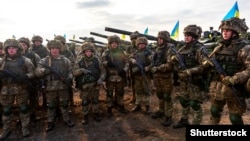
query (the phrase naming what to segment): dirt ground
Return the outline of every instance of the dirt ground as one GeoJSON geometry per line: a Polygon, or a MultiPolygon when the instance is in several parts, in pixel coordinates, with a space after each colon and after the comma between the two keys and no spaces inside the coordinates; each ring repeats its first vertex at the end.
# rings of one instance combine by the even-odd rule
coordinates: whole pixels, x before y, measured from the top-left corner
{"type": "MultiPolygon", "coordinates": [[[[89,115],[89,124],[85,126],[81,125],[81,122],[83,117],[81,111],[81,101],[79,98],[79,92],[74,92],[74,100],[75,104],[74,107],[71,107],[71,116],[76,125],[72,128],[69,128],[64,125],[61,118],[57,118],[56,122],[56,126],[54,130],[47,133],[44,131],[47,126],[46,111],[45,109],[37,111],[37,115],[41,118],[35,122],[31,122],[31,134],[29,137],[23,138],[21,132],[21,127],[17,122],[13,122],[13,127],[11,135],[6,140],[12,141],[16,140],[25,141],[185,141],[185,128],[177,129],[173,129],[172,126],[165,127],[160,124],[164,121],[164,118],[158,119],[152,119],[150,115],[146,115],[142,112],[134,113],[131,112],[125,115],[119,112],[113,108],[114,116],[109,119],[106,115],[106,105],[105,100],[106,96],[103,89],[100,95],[101,106],[100,110],[104,119],[100,122],[93,121],[93,115],[89,115]]],[[[173,118],[174,122],[178,122],[180,115],[180,106],[175,97],[175,92],[178,91],[178,87],[175,87],[173,96],[174,100],[174,109],[173,118]]],[[[209,110],[210,106],[210,102],[208,100],[203,103],[204,115],[203,119],[202,124],[205,125],[209,124],[209,120],[210,114],[209,110]]],[[[126,88],[125,91],[125,105],[127,109],[131,111],[131,110],[135,105],[131,103],[132,94],[130,89],[126,88]]],[[[158,100],[156,94],[153,94],[151,98],[151,111],[153,112],[157,111],[158,107],[158,100]]],[[[229,124],[227,108],[225,107],[221,124],[229,124]]],[[[250,123],[249,116],[250,114],[248,110],[243,118],[245,123],[248,124],[250,123]]],[[[19,118],[15,117],[15,121],[19,118]]]]}

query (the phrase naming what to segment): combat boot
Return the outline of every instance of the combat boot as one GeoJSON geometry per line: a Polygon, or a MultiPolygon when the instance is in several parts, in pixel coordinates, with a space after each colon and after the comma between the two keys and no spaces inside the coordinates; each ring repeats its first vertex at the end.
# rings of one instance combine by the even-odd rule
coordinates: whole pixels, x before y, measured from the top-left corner
{"type": "Polygon", "coordinates": [[[157,119],[155,118],[160,118],[164,116],[164,112],[162,112],[158,111],[154,113],[151,117],[157,119]]]}
{"type": "Polygon", "coordinates": [[[102,119],[100,114],[98,113],[94,113],[94,120],[98,122],[100,122],[102,119]]]}
{"type": "Polygon", "coordinates": [[[9,137],[9,136],[11,133],[11,131],[9,130],[3,130],[3,131],[0,135],[0,141],[4,140],[9,137]]]}
{"type": "Polygon", "coordinates": [[[190,124],[189,123],[188,119],[181,118],[179,122],[172,127],[175,128],[180,128],[185,127],[190,124]]]}
{"type": "Polygon", "coordinates": [[[69,119],[70,120],[65,121],[65,125],[67,125],[69,127],[74,127],[74,123],[69,119]]]}
{"type": "Polygon", "coordinates": [[[171,125],[173,122],[172,117],[166,117],[165,121],[162,123],[162,125],[167,127],[171,125]]]}
{"type": "Polygon", "coordinates": [[[107,114],[108,117],[112,117],[113,115],[112,111],[112,107],[108,107],[107,114]]]}
{"type": "Polygon", "coordinates": [[[119,107],[119,111],[124,114],[127,114],[128,112],[127,108],[126,110],[124,106],[125,105],[120,105],[119,107]]]}
{"type": "Polygon", "coordinates": [[[87,125],[89,121],[88,116],[89,115],[84,115],[84,118],[82,122],[82,125],[87,125]]]}
{"type": "Polygon", "coordinates": [[[53,130],[55,126],[56,125],[52,122],[48,122],[48,126],[45,131],[48,132],[53,130]]]}
{"type": "Polygon", "coordinates": [[[150,115],[151,113],[149,105],[146,105],[146,109],[145,113],[146,115],[150,115]]]}
{"type": "Polygon", "coordinates": [[[132,112],[137,112],[141,110],[141,106],[137,104],[135,108],[132,109],[132,112]]]}

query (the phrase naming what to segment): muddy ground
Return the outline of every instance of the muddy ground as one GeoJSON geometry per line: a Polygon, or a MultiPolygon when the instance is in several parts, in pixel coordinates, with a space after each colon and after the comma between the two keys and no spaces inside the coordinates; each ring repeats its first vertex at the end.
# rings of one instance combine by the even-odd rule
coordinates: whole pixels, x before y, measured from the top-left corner
{"type": "MultiPolygon", "coordinates": [[[[79,92],[74,92],[74,106],[70,108],[72,109],[71,116],[76,125],[72,128],[69,128],[64,125],[61,118],[57,118],[56,122],[56,126],[54,130],[47,133],[45,131],[46,126],[47,128],[46,109],[41,109],[37,112],[37,116],[42,118],[37,121],[31,123],[31,134],[29,137],[23,138],[21,132],[21,127],[17,122],[13,122],[12,131],[11,135],[6,139],[10,141],[15,141],[19,140],[24,141],[185,141],[185,128],[177,129],[173,129],[172,126],[165,127],[160,124],[164,121],[164,118],[158,119],[152,119],[150,115],[146,115],[142,112],[134,113],[131,112],[125,115],[114,109],[114,116],[109,119],[106,115],[106,105],[105,100],[106,96],[103,90],[100,95],[101,106],[100,110],[104,119],[100,122],[93,121],[93,115],[90,115],[90,123],[86,126],[80,125],[83,117],[81,111],[81,101],[79,98],[79,92]]],[[[180,106],[175,97],[175,92],[178,91],[178,87],[175,87],[173,96],[174,102],[174,109],[173,118],[174,122],[178,121],[180,117],[180,106]]],[[[203,103],[204,115],[203,119],[202,124],[205,125],[209,124],[210,113],[209,112],[210,104],[209,99],[203,103]]],[[[132,96],[131,89],[125,88],[126,94],[124,98],[126,108],[130,111],[135,105],[131,102],[132,96]]],[[[151,98],[151,111],[157,111],[158,107],[158,99],[154,93],[151,98]]],[[[221,124],[230,124],[227,114],[227,108],[225,107],[221,124]]],[[[250,123],[249,116],[250,114],[248,110],[243,118],[246,124],[250,123]]],[[[15,121],[19,118],[15,117],[15,121]]],[[[190,120],[191,123],[191,117],[190,120]]]]}

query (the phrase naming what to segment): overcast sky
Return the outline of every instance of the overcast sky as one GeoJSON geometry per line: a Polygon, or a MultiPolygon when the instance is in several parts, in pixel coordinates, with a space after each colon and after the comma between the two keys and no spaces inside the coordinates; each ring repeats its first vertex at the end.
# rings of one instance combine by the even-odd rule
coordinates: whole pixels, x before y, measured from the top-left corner
{"type": "MultiPolygon", "coordinates": [[[[183,31],[184,27],[190,24],[196,24],[202,27],[203,31],[209,30],[209,26],[213,26],[217,30],[221,21],[234,4],[236,0],[1,0],[0,9],[0,41],[4,41],[8,38],[12,38],[13,34],[17,39],[21,37],[27,37],[31,39],[33,35],[39,35],[46,39],[53,39],[54,35],[66,35],[67,41],[75,35],[75,39],[82,41],[79,37],[93,37],[98,41],[107,41],[104,39],[96,36],[90,35],[90,32],[95,32],[107,35],[114,35],[115,33],[104,31],[105,27],[117,28],[133,32],[134,31],[138,31],[142,34],[148,26],[149,31],[148,32],[149,35],[157,36],[158,31],[163,30],[168,30],[170,33],[179,19],[180,25],[180,33],[179,40],[183,40],[183,31]]],[[[250,27],[250,0],[237,0],[240,13],[240,18],[245,18],[248,26],[250,27]]],[[[128,35],[125,40],[129,40],[128,35]]]]}

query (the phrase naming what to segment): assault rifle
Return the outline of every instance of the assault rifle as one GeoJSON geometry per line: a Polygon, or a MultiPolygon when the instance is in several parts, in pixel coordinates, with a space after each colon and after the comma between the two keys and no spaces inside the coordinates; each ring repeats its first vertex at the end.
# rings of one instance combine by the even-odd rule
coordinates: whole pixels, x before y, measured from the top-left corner
{"type": "MultiPolygon", "coordinates": [[[[209,57],[209,59],[213,64],[215,68],[215,69],[220,76],[222,80],[225,76],[227,76],[226,72],[224,70],[220,64],[219,64],[215,58],[210,56],[208,52],[205,48],[201,48],[203,49],[201,50],[203,55],[205,55],[208,59],[209,57]]],[[[233,85],[232,86],[228,86],[233,92],[234,95],[236,99],[242,108],[243,105],[240,99],[237,94],[238,94],[237,91],[233,85]]]]}
{"type": "MultiPolygon", "coordinates": [[[[91,35],[94,35],[99,37],[106,38],[107,40],[108,37],[109,36],[105,35],[93,32],[90,32],[91,35]]],[[[120,40],[121,42],[121,44],[128,45],[132,44],[128,41],[124,40],[120,40]]]]}

